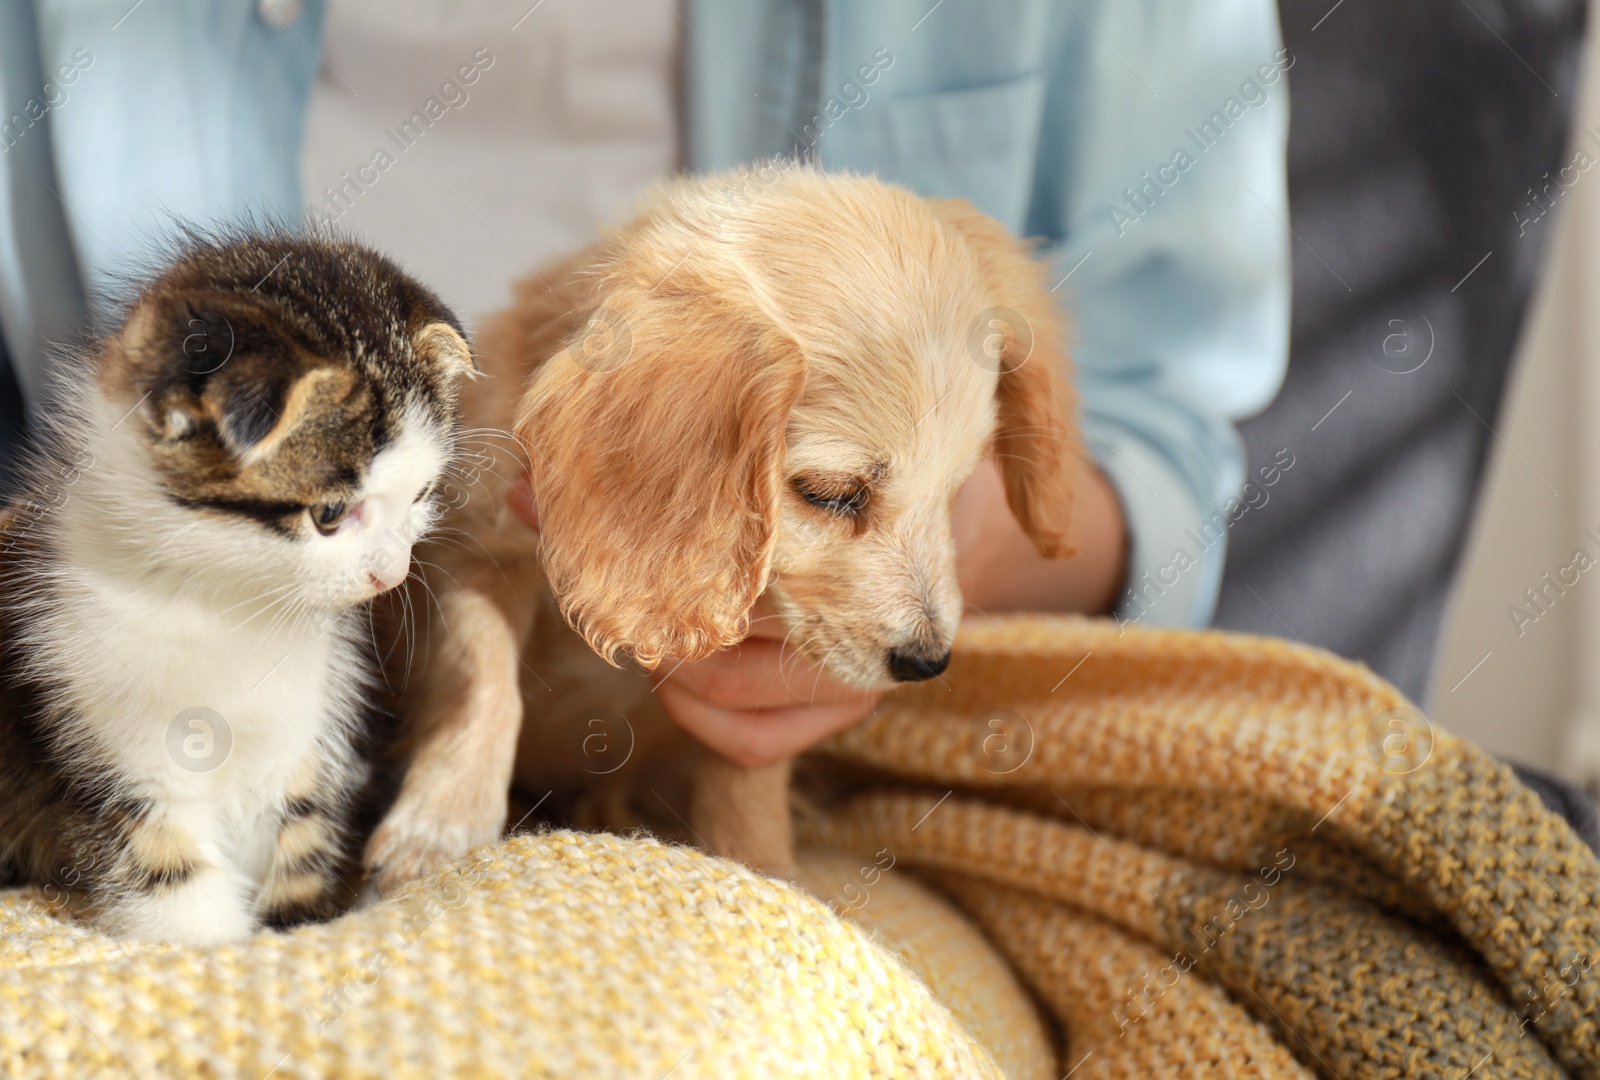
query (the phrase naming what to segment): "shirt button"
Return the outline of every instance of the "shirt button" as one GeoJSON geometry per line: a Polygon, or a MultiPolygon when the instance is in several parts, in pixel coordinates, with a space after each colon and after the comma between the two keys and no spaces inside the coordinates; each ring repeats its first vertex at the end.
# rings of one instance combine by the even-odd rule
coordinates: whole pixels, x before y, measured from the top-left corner
{"type": "Polygon", "coordinates": [[[286,29],[299,18],[303,10],[303,0],[258,0],[257,9],[259,18],[267,25],[275,29],[286,29]]]}

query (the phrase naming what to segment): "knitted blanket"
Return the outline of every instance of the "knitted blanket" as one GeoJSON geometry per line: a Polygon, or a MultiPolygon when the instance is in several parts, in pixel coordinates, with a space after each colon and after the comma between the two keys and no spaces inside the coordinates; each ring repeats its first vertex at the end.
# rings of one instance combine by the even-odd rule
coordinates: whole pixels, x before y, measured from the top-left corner
{"type": "Polygon", "coordinates": [[[1496,760],[1435,728],[1392,688],[1362,666],[1283,641],[1234,635],[1118,628],[1103,622],[1038,618],[969,623],[945,678],[896,695],[867,723],[829,743],[829,753],[851,766],[856,793],[808,824],[808,840],[923,868],[980,924],[1066,1033],[1062,1068],[1076,1079],[1151,1076],[1514,1077],[1600,1076],[1600,936],[1600,865],[1579,838],[1496,760]]]}
{"type": "Polygon", "coordinates": [[[808,856],[806,882],[817,896],[658,840],[552,831],[488,847],[393,898],[333,922],[208,949],[118,944],[65,917],[51,888],[0,894],[0,1076],[641,1076],[702,1076],[1145,1077],[1153,1076],[1600,1077],[1600,972],[1593,972],[1600,869],[1590,851],[1500,764],[1431,726],[1392,689],[1360,666],[1276,640],[1041,618],[969,622],[944,679],[894,695],[868,723],[829,742],[817,760],[829,798],[800,822],[807,841],[853,855],[808,856]],[[1041,1025],[1019,977],[1049,1017],[1041,1025]]]}
{"type": "Polygon", "coordinates": [[[681,846],[561,831],[518,837],[484,849],[394,898],[327,924],[260,934],[245,944],[206,948],[120,944],[57,916],[50,890],[10,893],[0,910],[0,1077],[88,1078],[457,1078],[928,1077],[1001,1077],[993,1062],[916,977],[858,928],[798,891],[681,846]]]}

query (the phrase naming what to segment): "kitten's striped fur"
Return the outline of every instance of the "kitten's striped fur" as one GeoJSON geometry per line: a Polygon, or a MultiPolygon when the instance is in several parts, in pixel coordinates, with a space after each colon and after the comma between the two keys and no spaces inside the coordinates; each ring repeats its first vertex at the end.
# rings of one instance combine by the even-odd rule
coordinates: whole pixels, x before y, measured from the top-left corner
{"type": "Polygon", "coordinates": [[[368,772],[355,748],[371,696],[365,601],[406,576],[412,541],[433,522],[436,489],[454,440],[458,378],[473,366],[457,320],[435,296],[378,255],[352,243],[267,233],[188,241],[171,264],[135,297],[116,331],[66,361],[68,372],[0,541],[0,821],[0,862],[13,878],[66,887],[103,929],[129,937],[197,942],[237,939],[259,927],[330,915],[352,898],[339,876],[352,862],[351,813],[368,772]]]}

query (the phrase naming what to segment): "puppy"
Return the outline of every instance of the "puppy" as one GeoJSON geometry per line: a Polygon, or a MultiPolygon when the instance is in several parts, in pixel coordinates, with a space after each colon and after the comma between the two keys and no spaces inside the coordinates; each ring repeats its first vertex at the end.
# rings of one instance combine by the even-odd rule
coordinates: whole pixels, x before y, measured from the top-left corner
{"type": "MultiPolygon", "coordinates": [[[[1040,265],[999,224],[960,200],[929,200],[871,178],[776,168],[677,181],[648,201],[632,224],[519,285],[514,305],[486,325],[478,345],[486,378],[464,388],[463,412],[483,429],[514,429],[516,444],[495,442],[477,488],[448,522],[464,536],[424,556],[437,604],[406,705],[408,769],[397,802],[370,843],[367,860],[384,890],[499,834],[526,703],[532,721],[550,700],[551,641],[563,638],[554,608],[604,660],[646,668],[703,657],[746,637],[752,605],[764,594],[802,656],[837,679],[868,690],[937,677],[945,669],[962,608],[949,515],[958,489],[987,452],[999,461],[1011,510],[1045,557],[1066,556],[1080,461],[1059,318],[1040,265]],[[505,510],[504,486],[526,469],[542,525],[538,537],[505,510]]],[[[694,773],[690,826],[709,848],[772,874],[794,874],[787,797],[789,762],[752,769],[707,752],[694,773]]],[[[524,737],[523,758],[545,756],[524,737]]]]}

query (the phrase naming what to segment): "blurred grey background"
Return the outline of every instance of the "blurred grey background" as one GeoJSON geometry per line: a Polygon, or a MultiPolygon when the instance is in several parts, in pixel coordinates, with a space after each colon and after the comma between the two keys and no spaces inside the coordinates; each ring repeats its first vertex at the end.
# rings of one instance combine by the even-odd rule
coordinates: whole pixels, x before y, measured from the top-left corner
{"type": "Polygon", "coordinates": [[[1364,661],[1397,684],[1444,725],[1504,756],[1587,781],[1600,774],[1600,728],[1590,728],[1588,702],[1600,702],[1600,677],[1589,675],[1600,623],[1600,577],[1573,566],[1580,547],[1600,561],[1600,494],[1600,446],[1590,446],[1589,417],[1600,413],[1600,323],[1591,317],[1600,247],[1600,96],[1586,77],[1585,5],[1574,1],[1427,0],[1394,6],[1370,0],[1281,4],[1285,42],[1294,56],[1290,156],[1291,226],[1295,234],[1293,338],[1288,380],[1276,403],[1243,427],[1253,469],[1288,448],[1296,464],[1234,528],[1218,624],[1300,639],[1364,661]]]}

